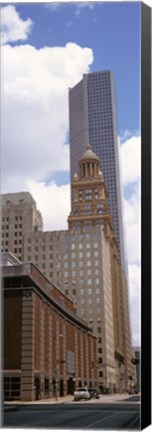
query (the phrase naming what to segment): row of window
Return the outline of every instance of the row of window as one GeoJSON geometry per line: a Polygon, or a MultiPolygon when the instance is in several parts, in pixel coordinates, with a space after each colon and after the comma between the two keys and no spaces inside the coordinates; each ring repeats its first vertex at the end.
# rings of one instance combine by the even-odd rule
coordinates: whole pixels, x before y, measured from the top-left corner
{"type": "MultiPolygon", "coordinates": [[[[92,309],[92,307],[88,307],[87,312],[90,316],[91,315],[95,312],[95,309],[92,309]]],[[[81,316],[85,316],[84,315],[86,311],[84,308],[80,308],[80,312],[81,316]]],[[[97,307],[96,309],[96,314],[101,314],[101,307],[97,307]]]]}
{"type": "MultiPolygon", "coordinates": [[[[94,303],[94,299],[90,298],[88,300],[88,304],[90,304],[94,303]]],[[[86,303],[86,299],[82,299],[84,298],[80,299],[80,304],[82,304],[86,303]]],[[[100,302],[100,298],[97,297],[96,300],[96,304],[99,304],[100,302]]]]}

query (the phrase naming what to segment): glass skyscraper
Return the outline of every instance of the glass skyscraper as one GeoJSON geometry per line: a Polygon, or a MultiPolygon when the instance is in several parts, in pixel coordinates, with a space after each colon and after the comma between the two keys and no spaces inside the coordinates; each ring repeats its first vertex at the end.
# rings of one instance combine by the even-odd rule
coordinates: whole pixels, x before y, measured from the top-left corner
{"type": "Polygon", "coordinates": [[[102,71],[84,74],[82,80],[72,88],[69,89],[69,112],[70,134],[70,157],[71,181],[75,172],[79,172],[78,161],[84,152],[88,144],[91,144],[93,150],[101,160],[101,168],[105,181],[109,197],[109,206],[112,217],[114,230],[118,245],[119,259],[125,271],[125,256],[124,243],[123,224],[122,209],[121,186],[120,173],[119,152],[118,129],[117,123],[116,102],[114,80],[112,71],[102,71]]]}

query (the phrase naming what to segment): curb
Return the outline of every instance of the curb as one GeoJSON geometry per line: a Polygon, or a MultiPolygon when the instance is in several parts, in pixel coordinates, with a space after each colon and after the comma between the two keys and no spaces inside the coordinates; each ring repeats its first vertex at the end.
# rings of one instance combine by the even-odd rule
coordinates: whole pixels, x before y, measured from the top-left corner
{"type": "Polygon", "coordinates": [[[17,406],[13,406],[9,405],[11,406],[4,406],[3,412],[7,412],[16,411],[17,410],[17,406]]]}

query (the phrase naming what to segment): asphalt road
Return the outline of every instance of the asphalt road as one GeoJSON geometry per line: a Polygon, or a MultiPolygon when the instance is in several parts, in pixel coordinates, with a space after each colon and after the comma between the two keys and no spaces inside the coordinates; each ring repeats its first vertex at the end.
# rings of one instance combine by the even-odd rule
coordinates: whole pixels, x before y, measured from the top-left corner
{"type": "Polygon", "coordinates": [[[63,404],[51,404],[53,405],[46,404],[17,406],[17,410],[4,413],[2,427],[13,428],[32,428],[47,429],[45,428],[54,429],[96,429],[94,430],[103,429],[129,429],[140,430],[140,404],[133,402],[124,402],[112,404],[92,402],[78,401],[80,402],[75,402],[63,404]]]}

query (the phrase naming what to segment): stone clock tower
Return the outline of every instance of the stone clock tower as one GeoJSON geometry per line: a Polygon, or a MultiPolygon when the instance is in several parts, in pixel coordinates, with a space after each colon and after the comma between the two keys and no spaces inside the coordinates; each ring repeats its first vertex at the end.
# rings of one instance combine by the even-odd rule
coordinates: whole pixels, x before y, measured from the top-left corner
{"type": "Polygon", "coordinates": [[[100,160],[92,150],[89,144],[83,156],[79,161],[80,175],[74,173],[73,179],[72,186],[72,207],[71,212],[68,219],[69,228],[73,228],[76,224],[81,227],[89,225],[96,226],[100,226],[104,228],[105,234],[113,242],[115,242],[112,225],[112,220],[111,216],[109,212],[108,200],[108,196],[104,180],[103,175],[100,169],[100,160]]]}

